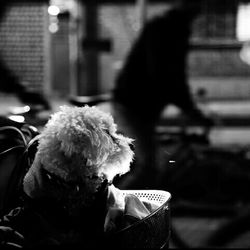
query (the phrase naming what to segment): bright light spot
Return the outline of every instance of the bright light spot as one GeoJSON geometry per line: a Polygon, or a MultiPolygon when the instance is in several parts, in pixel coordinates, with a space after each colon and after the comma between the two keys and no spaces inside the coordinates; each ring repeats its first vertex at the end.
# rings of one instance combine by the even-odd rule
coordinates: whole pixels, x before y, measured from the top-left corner
{"type": "Polygon", "coordinates": [[[58,6],[52,5],[48,7],[48,13],[53,16],[57,16],[60,12],[60,10],[58,6]]]}
{"type": "Polygon", "coordinates": [[[175,163],[175,161],[173,160],[169,160],[169,163],[175,163]]]}
{"type": "Polygon", "coordinates": [[[29,112],[30,111],[30,107],[27,105],[20,107],[13,107],[11,111],[12,114],[17,115],[29,112]]]}
{"type": "Polygon", "coordinates": [[[48,26],[50,27],[48,28],[51,33],[56,33],[59,29],[59,27],[57,23],[52,23],[48,26]]]}
{"type": "Polygon", "coordinates": [[[25,120],[24,116],[18,115],[11,115],[9,116],[8,117],[8,118],[14,121],[21,123],[23,123],[25,120]]]}
{"type": "Polygon", "coordinates": [[[239,4],[238,9],[237,18],[236,35],[238,40],[241,41],[245,41],[250,40],[250,5],[249,3],[247,4],[239,4]]]}

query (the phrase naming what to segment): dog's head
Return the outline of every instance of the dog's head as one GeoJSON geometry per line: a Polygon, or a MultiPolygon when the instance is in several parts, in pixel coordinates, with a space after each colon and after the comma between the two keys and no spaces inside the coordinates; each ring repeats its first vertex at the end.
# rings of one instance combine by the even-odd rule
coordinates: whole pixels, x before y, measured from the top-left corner
{"type": "Polygon", "coordinates": [[[33,163],[24,180],[24,189],[30,196],[40,193],[35,190],[43,185],[41,176],[42,172],[46,172],[48,176],[54,176],[58,179],[68,183],[78,183],[84,187],[81,193],[85,193],[85,198],[91,194],[95,193],[104,181],[112,182],[113,178],[118,175],[121,175],[129,171],[134,154],[131,148],[132,139],[117,133],[117,127],[111,115],[102,111],[95,107],[72,107],[62,106],[59,111],[53,114],[40,135],[38,149],[33,163]]]}

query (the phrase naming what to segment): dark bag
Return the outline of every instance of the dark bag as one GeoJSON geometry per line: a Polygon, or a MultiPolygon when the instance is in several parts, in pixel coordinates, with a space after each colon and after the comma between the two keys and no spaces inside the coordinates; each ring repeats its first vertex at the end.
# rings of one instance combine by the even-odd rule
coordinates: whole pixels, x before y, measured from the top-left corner
{"type": "Polygon", "coordinates": [[[20,201],[20,197],[22,182],[22,180],[30,165],[34,157],[36,151],[37,137],[36,137],[39,133],[37,129],[29,124],[23,123],[19,123],[11,120],[5,117],[0,117],[0,215],[7,213],[10,209],[14,208],[20,201]]]}

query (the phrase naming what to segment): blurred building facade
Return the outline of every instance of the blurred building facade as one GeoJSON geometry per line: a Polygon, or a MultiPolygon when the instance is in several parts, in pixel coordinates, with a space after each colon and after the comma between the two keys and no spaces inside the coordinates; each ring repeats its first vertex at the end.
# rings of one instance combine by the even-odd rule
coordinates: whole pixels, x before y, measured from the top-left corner
{"type": "Polygon", "coordinates": [[[49,79],[50,75],[49,68],[49,43],[50,43],[47,30],[47,22],[48,20],[47,7],[46,3],[32,2],[27,3],[23,1],[21,2],[14,2],[8,3],[1,19],[0,28],[0,51],[1,59],[8,69],[17,77],[20,82],[26,82],[29,88],[35,89],[38,91],[49,91],[50,80],[49,79]]]}
{"type": "MultiPolygon", "coordinates": [[[[130,47],[140,32],[142,14],[147,20],[161,13],[171,5],[169,1],[157,3],[152,1],[147,1],[146,9],[140,9],[139,1],[130,2],[125,4],[111,3],[101,4],[81,4],[78,0],[54,1],[32,3],[23,1],[10,4],[0,25],[0,54],[10,69],[23,81],[29,82],[32,87],[51,95],[89,95],[109,92],[113,87],[115,77],[130,47]],[[57,5],[61,12],[55,15],[47,13],[50,5],[57,5]],[[88,27],[93,28],[90,35],[88,27]]],[[[221,99],[225,98],[234,99],[250,98],[250,66],[241,59],[241,51],[246,41],[241,41],[237,36],[237,29],[240,5],[247,8],[247,2],[243,3],[236,0],[231,1],[225,0],[221,1],[203,0],[202,9],[193,24],[190,52],[188,59],[189,82],[195,96],[200,89],[205,89],[207,99],[221,99]]]]}

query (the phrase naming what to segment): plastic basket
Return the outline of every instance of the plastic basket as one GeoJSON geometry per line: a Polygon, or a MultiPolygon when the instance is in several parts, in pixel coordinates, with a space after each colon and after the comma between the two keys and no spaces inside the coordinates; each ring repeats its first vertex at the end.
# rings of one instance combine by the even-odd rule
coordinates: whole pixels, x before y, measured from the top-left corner
{"type": "Polygon", "coordinates": [[[124,195],[131,194],[135,195],[142,201],[149,201],[159,206],[156,210],[146,217],[130,226],[123,229],[111,236],[108,242],[112,242],[112,246],[123,248],[168,248],[170,233],[170,218],[169,201],[171,197],[170,193],[166,191],[158,190],[122,190],[124,195]]]}
{"type": "Polygon", "coordinates": [[[168,202],[171,196],[169,192],[160,190],[122,190],[122,191],[124,195],[131,194],[135,195],[136,196],[142,201],[147,201],[155,204],[159,206],[161,206],[168,202]]]}

